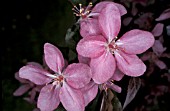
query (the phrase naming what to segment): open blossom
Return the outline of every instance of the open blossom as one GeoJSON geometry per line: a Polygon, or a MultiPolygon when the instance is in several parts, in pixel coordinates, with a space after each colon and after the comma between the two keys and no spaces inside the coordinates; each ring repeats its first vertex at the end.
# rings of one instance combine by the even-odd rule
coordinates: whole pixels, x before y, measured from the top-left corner
{"type": "MultiPolygon", "coordinates": [[[[114,81],[120,81],[124,76],[124,75],[117,67],[116,70],[113,75],[109,80],[102,84],[97,84],[93,81],[92,81],[85,86],[86,87],[81,88],[81,90],[83,94],[85,102],[85,106],[87,106],[96,96],[98,92],[98,87],[100,90],[104,90],[107,91],[108,88],[109,90],[109,88],[119,93],[121,92],[121,87],[117,86],[119,85],[114,84],[114,81]]],[[[79,55],[78,58],[80,63],[85,63],[89,65],[90,61],[89,58],[86,58],[79,55]]]]}
{"type": "Polygon", "coordinates": [[[20,82],[23,84],[24,85],[22,85],[16,90],[15,91],[13,94],[15,96],[20,96],[27,92],[29,90],[34,87],[34,84],[28,80],[24,79],[19,77],[19,73],[17,71],[15,74],[15,78],[20,82]]]}
{"type": "Polygon", "coordinates": [[[77,50],[78,54],[84,57],[88,57],[91,58],[90,65],[92,69],[92,78],[96,83],[101,84],[107,81],[113,76],[116,67],[116,63],[120,71],[124,73],[126,75],[135,77],[141,75],[145,72],[146,68],[145,64],[140,60],[136,54],[139,54],[144,52],[152,46],[154,42],[154,38],[152,34],[149,32],[136,29],[130,31],[124,34],[121,38],[117,40],[117,36],[119,32],[121,24],[120,15],[120,13],[118,9],[115,5],[109,4],[101,11],[99,18],[99,25],[102,35],[98,35],[86,37],[81,40],[80,41],[77,46],[77,50]]]}
{"type": "Polygon", "coordinates": [[[112,89],[112,90],[117,92],[120,93],[121,93],[121,87],[117,86],[119,85],[114,84],[114,81],[119,81],[123,78],[124,74],[120,71],[117,69],[116,70],[114,74],[108,81],[104,83],[99,85],[97,84],[93,81],[92,81],[84,87],[80,90],[82,90],[85,101],[85,105],[87,106],[96,96],[98,92],[98,87],[100,90],[104,90],[107,91],[108,89],[112,89]]]}
{"type": "Polygon", "coordinates": [[[117,67],[112,77],[106,82],[102,84],[102,88],[103,90],[107,90],[109,88],[119,93],[121,93],[122,90],[121,87],[120,87],[113,82],[118,81],[120,81],[124,76],[124,75],[117,67]]]}
{"type": "Polygon", "coordinates": [[[27,79],[38,85],[45,85],[41,90],[39,95],[38,100],[37,106],[43,111],[51,111],[57,108],[61,100],[62,105],[64,106],[66,110],[71,111],[83,111],[85,107],[84,98],[82,92],[77,88],[81,88],[83,87],[90,82],[91,76],[91,72],[90,68],[86,64],[80,63],[74,63],[69,65],[64,69],[65,64],[64,63],[64,59],[61,52],[60,53],[59,49],[52,45],[48,43],[47,42],[44,46],[45,60],[49,68],[53,71],[54,71],[54,75],[49,72],[43,69],[36,66],[31,65],[27,65],[21,68],[19,72],[20,77],[23,78],[27,79]]]}
{"type": "Polygon", "coordinates": [[[26,93],[28,92],[29,96],[25,97],[24,96],[24,100],[28,101],[30,103],[36,103],[36,98],[35,98],[37,93],[39,93],[42,87],[43,86],[37,85],[36,85],[30,81],[26,79],[21,78],[19,77],[19,73],[17,73],[19,72],[15,73],[15,78],[21,83],[23,84],[17,89],[15,91],[13,94],[15,96],[21,96],[26,93]]]}
{"type": "Polygon", "coordinates": [[[80,33],[82,37],[85,37],[95,35],[101,34],[101,33],[98,23],[98,17],[103,9],[104,8],[109,4],[115,5],[118,9],[121,15],[123,15],[127,13],[127,12],[124,6],[123,5],[112,2],[106,1],[102,1],[104,2],[101,2],[97,4],[96,4],[94,8],[92,8],[92,3],[91,3],[86,7],[85,8],[81,6],[81,3],[80,5],[80,9],[79,9],[76,7],[73,8],[73,9],[75,12],[76,16],[80,16],[80,19],[78,20],[80,23],[80,33]]]}
{"type": "MultiPolygon", "coordinates": [[[[36,100],[36,96],[38,92],[38,95],[42,87],[41,85],[37,85],[30,81],[26,79],[22,78],[19,77],[19,72],[16,72],[15,75],[15,79],[16,79],[22,84],[18,89],[17,88],[13,94],[15,96],[21,96],[26,93],[27,93],[27,91],[29,96],[22,98],[25,100],[29,102],[30,103],[34,103],[38,102],[36,100]]],[[[27,65],[31,65],[41,68],[43,68],[39,63],[33,62],[28,62],[27,65]]]]}

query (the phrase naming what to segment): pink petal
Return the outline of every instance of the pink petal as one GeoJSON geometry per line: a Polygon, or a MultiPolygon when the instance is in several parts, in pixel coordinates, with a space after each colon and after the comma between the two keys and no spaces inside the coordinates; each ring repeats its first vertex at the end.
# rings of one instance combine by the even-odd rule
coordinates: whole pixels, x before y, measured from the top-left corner
{"type": "Polygon", "coordinates": [[[120,88],[117,84],[116,86],[114,83],[109,84],[111,83],[106,83],[107,87],[119,93],[121,93],[121,89],[122,91],[121,86],[120,88]]]}
{"type": "Polygon", "coordinates": [[[120,29],[121,23],[120,14],[118,9],[115,5],[111,4],[108,4],[106,8],[103,9],[99,17],[99,25],[101,28],[102,32],[106,39],[107,37],[109,43],[110,42],[111,42],[113,38],[115,38],[118,34],[120,29]]]}
{"type": "Polygon", "coordinates": [[[156,24],[156,25],[152,31],[152,34],[155,36],[159,36],[163,33],[163,29],[164,25],[165,24],[160,23],[156,24]]]}
{"type": "Polygon", "coordinates": [[[165,20],[170,18],[170,8],[168,9],[167,9],[156,19],[154,20],[159,21],[165,20]]]}
{"type": "Polygon", "coordinates": [[[58,106],[60,102],[59,98],[60,88],[52,85],[53,84],[49,84],[49,85],[44,86],[42,89],[38,98],[37,107],[40,108],[41,111],[51,111],[55,110],[58,106]]]}
{"type": "Polygon", "coordinates": [[[149,32],[136,29],[135,29],[133,30],[132,30],[126,33],[117,41],[116,42],[116,43],[120,49],[123,49],[121,50],[129,54],[139,54],[144,52],[151,47],[154,43],[154,39],[153,35],[149,32]]]}
{"type": "Polygon", "coordinates": [[[146,70],[146,67],[144,63],[135,55],[129,55],[120,51],[115,51],[114,54],[115,52],[116,62],[117,60],[117,65],[120,70],[121,71],[125,74],[129,76],[136,77],[142,75],[143,75],[146,70]]]}
{"type": "Polygon", "coordinates": [[[136,7],[136,3],[135,3],[131,5],[133,6],[132,7],[131,13],[134,17],[138,12],[138,8],[136,7]]]}
{"type": "Polygon", "coordinates": [[[91,13],[101,13],[101,12],[108,4],[112,4],[114,2],[102,1],[104,2],[100,2],[96,4],[94,8],[93,8],[91,13]]]}
{"type": "Polygon", "coordinates": [[[27,79],[34,83],[38,85],[42,85],[50,82],[52,80],[45,75],[49,73],[48,72],[35,66],[31,65],[28,65],[23,67],[19,70],[19,76],[22,78],[27,79]]]}
{"type": "Polygon", "coordinates": [[[19,72],[16,72],[15,75],[15,79],[16,79],[21,83],[28,83],[31,82],[27,80],[20,77],[19,76],[19,72]]]}
{"type": "Polygon", "coordinates": [[[45,60],[50,69],[54,71],[54,72],[58,72],[62,71],[62,69],[64,66],[64,59],[62,55],[62,54],[58,48],[51,44],[47,43],[46,42],[44,46],[45,60]]]}
{"type": "Polygon", "coordinates": [[[98,25],[98,20],[96,19],[90,19],[82,21],[81,20],[80,27],[80,33],[82,37],[94,36],[97,35],[101,34],[101,32],[98,25]]]}
{"type": "Polygon", "coordinates": [[[131,22],[133,18],[132,17],[128,17],[123,20],[123,24],[126,26],[128,26],[130,22],[131,22]]]}
{"type": "Polygon", "coordinates": [[[12,94],[15,96],[20,96],[27,92],[31,87],[29,84],[25,84],[21,86],[12,94]]]}
{"type": "Polygon", "coordinates": [[[84,38],[80,40],[78,44],[76,49],[77,49],[78,54],[82,55],[80,56],[88,57],[92,58],[100,56],[105,50],[105,45],[104,47],[105,43],[105,38],[103,36],[99,35],[97,36],[93,36],[84,38]]]}
{"type": "MultiPolygon", "coordinates": [[[[161,57],[170,58],[170,53],[163,53],[161,56],[161,57]]],[[[169,71],[170,71],[170,70],[169,69],[169,71]]]]}
{"type": "Polygon", "coordinates": [[[42,65],[36,62],[28,62],[27,65],[32,65],[40,68],[43,69],[42,65]]]}
{"type": "Polygon", "coordinates": [[[158,40],[163,44],[164,42],[164,38],[162,34],[161,37],[160,35],[158,40]]]}
{"type": "Polygon", "coordinates": [[[86,106],[96,97],[98,90],[98,85],[93,82],[94,81],[92,81],[80,90],[82,91],[84,98],[85,102],[85,106],[86,106]]]}
{"type": "Polygon", "coordinates": [[[117,7],[121,16],[125,15],[127,12],[126,8],[122,5],[117,3],[114,3],[117,7]]]}
{"type": "Polygon", "coordinates": [[[71,86],[75,88],[81,88],[83,87],[90,82],[92,74],[91,71],[90,67],[88,65],[81,63],[74,63],[70,65],[65,69],[64,73],[63,73],[66,78],[67,83],[71,86]]]}
{"type": "Polygon", "coordinates": [[[90,61],[90,58],[86,57],[84,57],[78,54],[78,59],[80,63],[83,63],[89,65],[90,61]]]}
{"type": "Polygon", "coordinates": [[[30,97],[31,100],[34,101],[36,96],[36,91],[34,87],[29,93],[30,97]]]}
{"type": "Polygon", "coordinates": [[[115,64],[115,60],[113,56],[110,52],[106,52],[104,53],[100,56],[97,58],[91,59],[90,68],[91,66],[93,77],[92,75],[92,79],[93,79],[95,83],[100,84],[104,83],[105,82],[111,78],[115,70],[116,65],[115,64]]]}
{"type": "Polygon", "coordinates": [[[162,69],[166,69],[167,68],[166,64],[162,61],[158,59],[159,60],[156,60],[154,61],[157,66],[162,70],[162,69]]]}
{"type": "Polygon", "coordinates": [[[112,77],[110,78],[113,80],[119,81],[124,77],[124,73],[122,73],[117,67],[112,77]]]}
{"type": "Polygon", "coordinates": [[[40,92],[43,87],[43,85],[35,85],[37,86],[33,89],[37,92],[40,92]]]}
{"type": "Polygon", "coordinates": [[[164,48],[162,43],[158,40],[155,40],[155,42],[152,48],[154,53],[159,56],[167,49],[165,48],[164,48]]]}
{"type": "Polygon", "coordinates": [[[119,12],[121,16],[127,13],[127,12],[124,6],[120,4],[112,2],[106,1],[102,1],[104,2],[100,2],[97,4],[95,6],[92,10],[92,13],[99,13],[109,4],[115,5],[119,10],[119,12]]]}
{"type": "Polygon", "coordinates": [[[36,104],[36,101],[31,99],[30,97],[24,97],[23,99],[29,103],[32,104],[36,104]]]}
{"type": "Polygon", "coordinates": [[[80,90],[77,90],[72,88],[64,82],[63,85],[63,86],[60,91],[59,97],[62,104],[67,111],[83,111],[85,110],[84,99],[82,94],[80,90]]]}

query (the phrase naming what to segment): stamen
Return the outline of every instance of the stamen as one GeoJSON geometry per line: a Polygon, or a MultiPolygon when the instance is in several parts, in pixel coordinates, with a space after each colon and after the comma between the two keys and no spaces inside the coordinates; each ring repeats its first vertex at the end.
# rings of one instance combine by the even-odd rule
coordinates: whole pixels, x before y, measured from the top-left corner
{"type": "Polygon", "coordinates": [[[80,13],[82,13],[83,10],[82,5],[83,4],[79,4],[80,13]]]}
{"type": "Polygon", "coordinates": [[[85,11],[91,10],[92,6],[93,6],[92,3],[93,2],[90,2],[87,7],[85,11]]]}
{"type": "MultiPolygon", "coordinates": [[[[119,50],[119,48],[116,42],[117,38],[118,39],[117,35],[112,41],[108,43],[106,47],[108,48],[106,49],[110,51],[110,53],[114,54],[115,49],[116,50],[119,50]]],[[[119,39],[119,41],[120,41],[120,40],[119,39]]]]}
{"type": "Polygon", "coordinates": [[[89,17],[87,16],[90,14],[92,6],[92,5],[91,1],[88,6],[85,8],[82,7],[82,4],[79,4],[79,8],[78,10],[77,6],[74,5],[72,9],[73,10],[75,15],[83,18],[89,17]]]}
{"type": "Polygon", "coordinates": [[[79,13],[80,12],[78,8],[76,7],[78,6],[74,6],[74,10],[76,11],[76,9],[79,13]]]}
{"type": "Polygon", "coordinates": [[[111,80],[112,83],[114,83],[114,80],[111,80]]]}
{"type": "Polygon", "coordinates": [[[73,8],[71,9],[75,12],[74,13],[78,14],[76,13],[80,13],[79,10],[77,10],[73,8]]]}

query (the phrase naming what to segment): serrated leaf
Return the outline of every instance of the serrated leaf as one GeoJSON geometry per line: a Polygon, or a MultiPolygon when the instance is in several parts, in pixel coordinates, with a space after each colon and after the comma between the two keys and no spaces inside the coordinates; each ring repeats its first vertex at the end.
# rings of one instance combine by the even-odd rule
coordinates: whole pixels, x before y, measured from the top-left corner
{"type": "Polygon", "coordinates": [[[141,81],[140,78],[131,78],[129,81],[129,83],[126,97],[123,107],[123,109],[133,100],[137,93],[141,85],[141,81]]]}

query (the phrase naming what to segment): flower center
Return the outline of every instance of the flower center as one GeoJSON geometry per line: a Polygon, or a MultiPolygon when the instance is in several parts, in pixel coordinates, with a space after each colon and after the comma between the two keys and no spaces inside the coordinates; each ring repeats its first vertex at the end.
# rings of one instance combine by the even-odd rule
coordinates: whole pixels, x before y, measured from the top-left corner
{"type": "Polygon", "coordinates": [[[48,84],[58,85],[62,86],[63,80],[64,82],[64,77],[61,75],[50,75],[49,77],[53,78],[52,79],[50,83],[48,84]]]}
{"type": "Polygon", "coordinates": [[[61,83],[64,79],[65,78],[61,75],[59,75],[59,76],[53,79],[53,80],[58,82],[61,83]]]}
{"type": "Polygon", "coordinates": [[[107,48],[113,55],[114,53],[115,52],[113,51],[118,50],[118,46],[116,45],[116,41],[117,37],[114,38],[116,39],[114,39],[109,43],[108,43],[107,48]]]}
{"type": "Polygon", "coordinates": [[[110,80],[105,83],[101,84],[101,88],[106,91],[108,90],[109,86],[107,85],[111,85],[114,84],[114,80],[110,80]]]}
{"type": "Polygon", "coordinates": [[[87,17],[88,17],[89,13],[90,14],[92,8],[92,4],[91,1],[87,7],[82,7],[82,4],[79,4],[79,8],[76,8],[78,7],[74,5],[74,8],[71,9],[73,10],[75,15],[81,17],[83,19],[87,17]]]}

